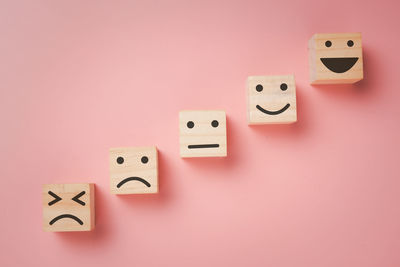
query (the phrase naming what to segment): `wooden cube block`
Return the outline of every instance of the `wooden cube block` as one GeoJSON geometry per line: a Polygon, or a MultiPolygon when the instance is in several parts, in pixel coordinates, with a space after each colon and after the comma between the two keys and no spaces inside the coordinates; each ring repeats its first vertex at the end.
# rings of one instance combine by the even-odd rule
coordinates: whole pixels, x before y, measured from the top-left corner
{"type": "Polygon", "coordinates": [[[356,82],[363,79],[363,61],[362,52],[361,33],[335,33],[333,34],[314,34],[308,43],[309,57],[309,66],[310,80],[311,84],[348,84],[356,82]]]}
{"type": "Polygon", "coordinates": [[[95,189],[94,184],[88,183],[83,183],[81,184],[47,184],[43,185],[42,199],[43,217],[43,229],[46,231],[58,232],[67,231],[90,231],[94,229],[95,225],[95,189]]]}
{"type": "Polygon", "coordinates": [[[179,114],[180,147],[180,153],[181,157],[223,157],[227,156],[226,118],[225,111],[219,110],[193,110],[191,111],[181,111],[179,114]]]}
{"type": "Polygon", "coordinates": [[[285,75],[283,76],[249,76],[247,82],[247,116],[248,124],[282,124],[297,122],[296,99],[296,89],[294,75],[285,75]]]}
{"type": "Polygon", "coordinates": [[[109,152],[110,172],[110,183],[111,193],[116,194],[139,194],[158,193],[158,155],[156,146],[151,147],[135,147],[111,148],[109,152]]]}

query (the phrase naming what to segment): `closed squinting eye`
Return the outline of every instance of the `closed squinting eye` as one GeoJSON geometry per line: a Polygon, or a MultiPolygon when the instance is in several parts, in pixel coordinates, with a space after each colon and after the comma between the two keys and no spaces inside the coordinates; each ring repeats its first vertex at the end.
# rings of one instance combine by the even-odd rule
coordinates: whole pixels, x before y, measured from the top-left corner
{"type": "Polygon", "coordinates": [[[85,194],[85,191],[80,192],[79,194],[72,198],[72,200],[83,206],[85,206],[85,202],[81,201],[83,200],[78,199],[85,194]]]}
{"type": "Polygon", "coordinates": [[[53,198],[54,196],[54,200],[51,201],[47,204],[50,206],[62,200],[63,199],[51,191],[48,191],[48,194],[52,196],[53,198]]]}

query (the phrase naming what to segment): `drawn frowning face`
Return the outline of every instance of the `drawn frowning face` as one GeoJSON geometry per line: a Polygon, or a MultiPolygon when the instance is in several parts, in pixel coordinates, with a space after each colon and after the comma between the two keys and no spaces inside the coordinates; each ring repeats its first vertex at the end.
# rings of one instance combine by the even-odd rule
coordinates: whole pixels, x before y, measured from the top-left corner
{"type": "Polygon", "coordinates": [[[45,231],[88,231],[94,228],[94,184],[48,184],[43,186],[43,227],[45,231]]]}
{"type": "Polygon", "coordinates": [[[126,148],[114,148],[110,149],[110,180],[111,192],[114,194],[135,194],[158,193],[158,160],[156,147],[128,147],[126,148]]]}

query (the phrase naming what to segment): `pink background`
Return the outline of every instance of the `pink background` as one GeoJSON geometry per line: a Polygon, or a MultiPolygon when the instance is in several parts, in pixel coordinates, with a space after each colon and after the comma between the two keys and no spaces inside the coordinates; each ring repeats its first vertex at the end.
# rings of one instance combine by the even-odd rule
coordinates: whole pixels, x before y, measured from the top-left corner
{"type": "Polygon", "coordinates": [[[8,1],[0,2],[0,48],[1,190],[0,196],[1,210],[0,266],[179,266],[400,266],[400,205],[399,152],[400,147],[399,2],[395,1],[259,1],[77,1],[8,1]],[[307,42],[313,33],[361,31],[363,35],[365,79],[353,86],[310,86],[308,81],[307,42]],[[41,187],[43,183],[96,182],[97,228],[93,233],[45,233],[41,227],[41,187]],[[298,124],[284,126],[246,126],[245,81],[248,75],[291,74],[297,76],[298,124]],[[160,193],[156,195],[118,197],[109,193],[108,147],[154,145],[160,149],[160,193]],[[183,109],[225,109],[228,117],[228,157],[224,159],[180,159],[178,151],[178,112],[183,109]]]}

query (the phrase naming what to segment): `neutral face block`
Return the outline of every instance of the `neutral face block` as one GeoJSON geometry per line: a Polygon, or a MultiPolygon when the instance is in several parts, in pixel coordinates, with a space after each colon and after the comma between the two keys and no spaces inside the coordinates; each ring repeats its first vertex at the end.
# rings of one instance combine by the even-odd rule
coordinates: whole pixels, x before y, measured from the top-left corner
{"type": "Polygon", "coordinates": [[[280,76],[250,76],[247,80],[247,119],[249,125],[264,124],[282,124],[293,123],[297,121],[296,92],[295,80],[293,75],[284,75],[280,76]]]}
{"type": "Polygon", "coordinates": [[[43,229],[46,231],[58,232],[69,231],[90,231],[94,229],[95,225],[95,202],[94,198],[95,194],[95,189],[94,184],[86,183],[80,184],[47,184],[43,185],[42,197],[43,219],[43,229]]]}
{"type": "Polygon", "coordinates": [[[312,84],[351,84],[363,79],[363,63],[361,33],[335,33],[333,34],[314,34],[308,44],[310,83],[312,84]]]}
{"type": "Polygon", "coordinates": [[[180,111],[179,116],[180,150],[180,154],[182,158],[190,157],[227,157],[226,115],[225,111],[219,110],[193,110],[191,111],[180,111]]]}
{"type": "Polygon", "coordinates": [[[143,194],[158,193],[158,155],[156,146],[150,147],[134,147],[112,148],[109,151],[110,177],[110,185],[111,193],[116,194],[143,194]]]}

